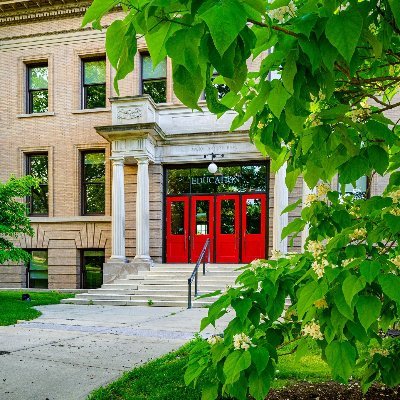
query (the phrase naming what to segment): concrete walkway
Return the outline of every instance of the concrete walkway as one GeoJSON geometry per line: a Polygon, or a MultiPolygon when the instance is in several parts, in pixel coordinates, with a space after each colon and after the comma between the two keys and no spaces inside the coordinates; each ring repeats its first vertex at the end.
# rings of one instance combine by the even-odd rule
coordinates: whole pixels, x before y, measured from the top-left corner
{"type": "MultiPolygon", "coordinates": [[[[195,309],[143,307],[87,306],[67,305],[38,306],[43,315],[35,320],[8,327],[0,327],[0,400],[74,400],[85,399],[91,391],[114,380],[127,370],[178,348],[192,338],[199,329],[201,318],[207,314],[207,309],[195,309]]],[[[205,336],[221,331],[228,319],[227,317],[215,331],[212,327],[203,332],[205,336]]]]}

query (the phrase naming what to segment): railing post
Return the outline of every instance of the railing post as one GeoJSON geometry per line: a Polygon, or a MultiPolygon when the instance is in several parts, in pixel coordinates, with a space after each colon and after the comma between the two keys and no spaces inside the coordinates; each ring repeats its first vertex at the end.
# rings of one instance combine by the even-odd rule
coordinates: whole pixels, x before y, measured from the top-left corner
{"type": "Polygon", "coordinates": [[[195,280],[195,297],[197,297],[198,293],[198,269],[196,269],[195,280]]]}
{"type": "Polygon", "coordinates": [[[191,280],[189,277],[188,282],[188,309],[191,309],[192,308],[191,289],[191,280]]]}

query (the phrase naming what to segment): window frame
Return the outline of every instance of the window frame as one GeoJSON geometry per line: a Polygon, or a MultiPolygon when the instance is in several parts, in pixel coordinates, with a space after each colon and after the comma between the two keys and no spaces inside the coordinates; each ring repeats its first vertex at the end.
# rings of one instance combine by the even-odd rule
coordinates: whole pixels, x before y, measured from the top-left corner
{"type": "Polygon", "coordinates": [[[164,104],[168,102],[168,79],[167,81],[168,73],[168,62],[167,58],[165,58],[166,66],[166,72],[165,77],[159,78],[144,78],[144,64],[143,66],[144,57],[151,57],[150,53],[147,51],[140,52],[140,94],[142,95],[147,93],[144,93],[144,83],[147,82],[156,82],[165,81],[165,102],[156,103],[156,101],[152,98],[153,102],[157,104],[164,104]]]}
{"type": "Polygon", "coordinates": [[[42,114],[50,112],[49,111],[49,61],[40,61],[42,62],[27,63],[26,66],[26,114],[42,114]],[[30,86],[31,81],[30,78],[30,70],[34,68],[40,68],[42,67],[47,67],[48,74],[47,79],[47,88],[31,89],[30,86]],[[42,112],[33,112],[33,92],[41,92],[46,90],[47,94],[47,110],[42,112]]]}
{"type": "Polygon", "coordinates": [[[80,152],[80,181],[81,203],[81,215],[86,216],[101,216],[105,215],[106,211],[106,194],[105,192],[104,204],[104,212],[100,213],[87,212],[87,188],[86,190],[87,185],[104,185],[104,192],[106,189],[106,153],[105,149],[85,149],[80,152]],[[104,153],[104,183],[89,183],[85,181],[85,154],[93,154],[96,153],[104,153]]]}
{"type": "MultiPolygon", "coordinates": [[[[32,212],[33,206],[33,198],[32,194],[26,197],[26,202],[28,209],[28,216],[37,217],[45,217],[49,216],[49,153],[44,151],[42,152],[34,152],[25,154],[26,159],[25,160],[26,163],[25,168],[25,175],[31,175],[32,168],[31,162],[31,158],[37,156],[47,156],[47,184],[39,183],[39,188],[43,186],[47,186],[47,213],[36,213],[32,212]]],[[[30,192],[32,193],[33,188],[30,192]]]]}
{"type": "MultiPolygon", "coordinates": [[[[47,273],[48,275],[49,267],[49,255],[48,248],[30,248],[24,250],[32,256],[32,252],[37,251],[37,252],[41,251],[47,253],[47,273]]],[[[26,271],[25,269],[26,279],[26,288],[33,288],[30,284],[30,275],[31,271],[30,268],[31,262],[31,258],[25,265],[26,271]]],[[[48,277],[47,280],[47,287],[48,289],[49,282],[48,277]]]]}
{"type": "Polygon", "coordinates": [[[101,266],[102,279],[104,276],[104,264],[106,259],[105,254],[106,254],[105,249],[106,248],[85,248],[80,250],[80,288],[83,289],[90,289],[86,287],[85,288],[87,282],[85,280],[85,268],[84,270],[85,264],[85,252],[90,251],[103,252],[103,262],[101,266]]]}
{"type": "MultiPolygon", "coordinates": [[[[107,76],[105,79],[104,83],[89,84],[85,84],[85,63],[90,62],[103,61],[107,64],[106,56],[100,56],[86,57],[81,57],[81,109],[84,110],[102,109],[106,108],[107,104],[107,76]],[[103,107],[87,108],[87,88],[95,86],[104,86],[105,97],[105,101],[103,107]]],[[[107,68],[107,65],[104,66],[107,68]]]]}

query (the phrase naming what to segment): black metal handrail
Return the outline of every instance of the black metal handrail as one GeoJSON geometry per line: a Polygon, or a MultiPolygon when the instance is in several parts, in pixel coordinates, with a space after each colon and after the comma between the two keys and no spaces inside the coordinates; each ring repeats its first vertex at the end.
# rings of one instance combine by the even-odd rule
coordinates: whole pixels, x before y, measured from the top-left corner
{"type": "Polygon", "coordinates": [[[197,261],[193,271],[191,275],[188,280],[188,309],[192,308],[192,287],[193,279],[195,282],[195,292],[194,294],[196,298],[198,294],[198,270],[201,263],[203,263],[203,275],[205,275],[206,269],[205,270],[206,258],[206,253],[208,248],[208,263],[210,260],[210,239],[208,238],[205,243],[197,261]]]}

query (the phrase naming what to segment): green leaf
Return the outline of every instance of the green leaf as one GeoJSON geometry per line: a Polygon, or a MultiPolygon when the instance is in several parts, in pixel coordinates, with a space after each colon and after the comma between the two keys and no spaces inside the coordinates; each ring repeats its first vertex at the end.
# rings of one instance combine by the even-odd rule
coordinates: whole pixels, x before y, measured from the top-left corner
{"type": "Polygon", "coordinates": [[[381,264],[376,261],[366,260],[361,263],[360,268],[360,274],[365,278],[368,283],[372,283],[378,275],[380,272],[381,264]]]}
{"type": "Polygon", "coordinates": [[[281,113],[284,108],[287,101],[291,96],[290,94],[284,87],[280,81],[274,80],[272,83],[272,89],[269,93],[267,97],[267,103],[271,110],[274,115],[279,119],[281,113]]]}
{"type": "Polygon", "coordinates": [[[377,145],[373,145],[369,147],[368,146],[367,152],[369,160],[371,167],[377,171],[380,175],[384,175],[389,165],[389,156],[387,152],[381,147],[377,145]]]}
{"type": "Polygon", "coordinates": [[[178,65],[173,62],[173,70],[174,88],[174,92],[179,99],[188,107],[195,109],[201,110],[198,105],[198,101],[203,90],[204,84],[204,77],[200,68],[200,67],[197,68],[194,74],[192,74],[183,66],[178,64],[178,65]]]}
{"type": "Polygon", "coordinates": [[[388,0],[389,3],[395,20],[397,27],[400,28],[400,8],[398,0],[388,0]]]}
{"type": "Polygon", "coordinates": [[[343,382],[347,382],[349,378],[352,374],[355,366],[356,358],[356,349],[348,342],[333,341],[329,344],[328,344],[325,350],[327,361],[332,370],[333,378],[343,382]]]}
{"type": "Polygon", "coordinates": [[[348,305],[346,301],[343,293],[341,289],[339,287],[334,293],[334,302],[338,309],[340,313],[348,319],[352,321],[354,320],[353,309],[348,305]]]}
{"type": "Polygon", "coordinates": [[[166,41],[165,46],[169,57],[174,60],[179,64],[184,66],[190,73],[195,73],[199,63],[199,50],[200,42],[204,29],[203,24],[199,24],[188,29],[182,29],[177,31],[166,41]]]}
{"type": "Polygon", "coordinates": [[[289,205],[281,212],[281,215],[288,213],[295,210],[301,203],[302,201],[302,199],[298,199],[296,202],[289,205]]]}
{"type": "Polygon", "coordinates": [[[218,396],[218,387],[219,387],[218,383],[216,383],[206,382],[202,387],[202,395],[201,400],[215,400],[218,396]]]}
{"type": "Polygon", "coordinates": [[[145,36],[146,41],[151,58],[153,67],[154,68],[162,61],[166,58],[167,54],[166,43],[171,36],[178,30],[182,27],[178,24],[168,21],[158,25],[158,27],[154,29],[150,29],[148,33],[145,36]]]}
{"type": "Polygon", "coordinates": [[[120,20],[115,20],[109,27],[106,32],[106,50],[108,58],[112,66],[117,69],[119,59],[120,59],[125,43],[121,38],[125,36],[127,28],[125,23],[120,20]]]}
{"type": "Polygon", "coordinates": [[[271,379],[270,375],[269,375],[265,373],[260,375],[255,372],[253,372],[249,377],[249,393],[253,396],[255,400],[263,400],[268,393],[269,389],[270,389],[271,379]]]}
{"type": "Polygon", "coordinates": [[[222,56],[237,37],[240,31],[245,27],[247,20],[247,15],[245,10],[238,0],[218,0],[214,5],[203,12],[199,10],[200,18],[204,20],[209,29],[216,48],[222,56]]]}
{"type": "Polygon", "coordinates": [[[366,175],[369,169],[368,164],[369,166],[368,160],[364,156],[358,155],[349,159],[348,161],[341,165],[339,171],[340,171],[339,180],[340,183],[350,183],[354,182],[362,176],[366,175]]]}
{"type": "Polygon", "coordinates": [[[296,218],[296,219],[290,222],[287,226],[282,229],[281,239],[283,240],[284,239],[288,236],[293,233],[297,233],[301,231],[302,231],[306,224],[306,222],[299,218],[296,218]]]}
{"type": "Polygon", "coordinates": [[[327,22],[325,32],[328,39],[349,64],[354,53],[361,34],[363,23],[363,18],[355,9],[342,11],[338,14],[332,15],[327,22]]]}
{"type": "Polygon", "coordinates": [[[391,214],[385,214],[384,217],[384,219],[388,226],[392,234],[398,234],[400,231],[400,216],[396,216],[391,214]]]}
{"type": "Polygon", "coordinates": [[[294,49],[292,49],[287,56],[285,65],[284,65],[282,73],[282,81],[284,86],[289,93],[293,94],[294,89],[293,88],[293,84],[294,78],[297,72],[297,66],[296,62],[298,57],[298,51],[294,49]]]}
{"type": "Polygon", "coordinates": [[[249,351],[234,350],[226,359],[224,363],[223,370],[226,379],[225,383],[230,384],[235,383],[240,377],[240,373],[251,365],[251,356],[249,351]]]}
{"type": "Polygon", "coordinates": [[[381,275],[378,279],[379,284],[380,284],[385,295],[386,295],[391,299],[398,303],[400,306],[400,277],[392,274],[387,274],[385,275],[381,275]]]}
{"type": "Polygon", "coordinates": [[[310,308],[315,301],[323,298],[326,293],[327,289],[326,285],[324,286],[315,281],[311,281],[302,288],[299,292],[299,296],[297,306],[299,320],[303,319],[304,315],[310,308]]]}
{"type": "Polygon", "coordinates": [[[254,364],[257,370],[258,374],[260,374],[266,367],[268,363],[269,359],[269,352],[265,347],[257,346],[258,347],[253,347],[249,350],[251,354],[252,363],[254,364]]]}
{"type": "Polygon", "coordinates": [[[356,304],[356,308],[358,315],[360,321],[366,332],[372,324],[378,320],[381,310],[382,305],[378,298],[374,296],[359,296],[358,300],[356,304]]]}
{"type": "Polygon", "coordinates": [[[83,19],[82,24],[82,28],[89,23],[95,21],[98,23],[103,16],[120,2],[119,0],[94,0],[86,12],[83,19]]]}
{"type": "Polygon", "coordinates": [[[252,306],[252,301],[250,298],[246,298],[242,299],[239,298],[232,301],[232,306],[236,312],[237,317],[243,322],[246,320],[248,313],[250,310],[252,306]]]}
{"type": "Polygon", "coordinates": [[[359,292],[365,288],[366,284],[365,279],[362,277],[358,278],[357,276],[353,275],[349,275],[344,281],[342,287],[343,293],[347,304],[351,307],[352,305],[352,301],[355,295],[359,292]]]}

